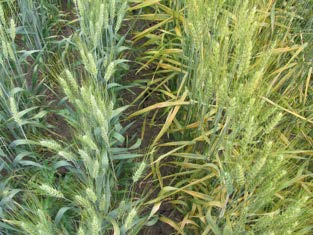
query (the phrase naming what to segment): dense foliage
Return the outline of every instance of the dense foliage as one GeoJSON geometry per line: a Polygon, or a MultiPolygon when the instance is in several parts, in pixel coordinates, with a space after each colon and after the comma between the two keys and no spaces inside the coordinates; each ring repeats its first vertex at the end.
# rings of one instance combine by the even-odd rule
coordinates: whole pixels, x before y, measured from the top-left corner
{"type": "Polygon", "coordinates": [[[219,235],[242,234],[313,234],[312,168],[313,144],[313,91],[312,87],[313,49],[313,0],[307,0],[93,0],[1,0],[0,8],[0,234],[85,234],[215,234],[219,235]],[[166,228],[159,233],[158,226],[166,228]]]}

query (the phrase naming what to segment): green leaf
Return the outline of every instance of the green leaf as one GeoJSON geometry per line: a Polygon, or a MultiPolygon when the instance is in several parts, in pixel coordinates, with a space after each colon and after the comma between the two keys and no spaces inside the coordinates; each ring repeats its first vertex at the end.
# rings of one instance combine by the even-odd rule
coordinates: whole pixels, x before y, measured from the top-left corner
{"type": "Polygon", "coordinates": [[[117,155],[113,156],[113,160],[120,160],[131,159],[143,156],[143,154],[120,154],[122,155],[117,155]]]}
{"type": "Polygon", "coordinates": [[[54,170],[55,169],[57,169],[61,167],[72,167],[72,166],[69,162],[62,160],[57,162],[53,165],[54,170]]]}
{"type": "Polygon", "coordinates": [[[208,212],[206,216],[206,219],[212,230],[215,235],[222,235],[222,233],[218,226],[211,216],[211,214],[210,214],[211,212],[208,212]]]}
{"type": "Polygon", "coordinates": [[[118,132],[114,132],[113,134],[113,138],[114,138],[121,143],[124,143],[125,139],[125,137],[119,133],[118,132]]]}
{"type": "Polygon", "coordinates": [[[15,158],[13,162],[14,167],[15,166],[20,163],[21,159],[22,161],[24,157],[29,156],[27,157],[32,157],[32,158],[34,157],[33,153],[26,151],[22,151],[24,152],[19,153],[15,158]]]}
{"type": "Polygon", "coordinates": [[[56,215],[54,222],[55,222],[55,225],[58,225],[62,218],[65,213],[70,209],[72,209],[72,207],[62,207],[58,212],[56,215]]]}
{"type": "Polygon", "coordinates": [[[150,220],[144,225],[147,226],[151,226],[155,225],[158,221],[159,220],[159,216],[153,216],[151,220],[150,220]]]}
{"type": "Polygon", "coordinates": [[[142,142],[142,140],[141,139],[137,139],[136,143],[130,147],[129,146],[129,150],[133,150],[139,148],[142,142]]]}
{"type": "Polygon", "coordinates": [[[21,118],[26,114],[30,112],[35,109],[40,108],[38,107],[39,106],[35,107],[28,108],[18,113],[18,116],[21,118]]]}
{"type": "Polygon", "coordinates": [[[10,145],[10,147],[14,147],[12,148],[22,145],[34,145],[39,144],[35,141],[24,139],[20,139],[13,141],[10,145]]]}
{"type": "Polygon", "coordinates": [[[128,105],[126,106],[124,106],[113,110],[112,115],[111,119],[112,118],[114,118],[118,116],[131,106],[128,105]]]}
{"type": "Polygon", "coordinates": [[[13,97],[15,94],[25,91],[25,89],[18,87],[13,88],[10,92],[10,95],[13,97]]]}
{"type": "Polygon", "coordinates": [[[23,161],[19,161],[19,165],[20,164],[24,166],[32,166],[40,168],[45,168],[44,166],[40,164],[33,161],[25,160],[21,160],[23,161]]]}
{"type": "Polygon", "coordinates": [[[144,2],[137,5],[133,7],[127,9],[130,11],[131,11],[143,8],[149,6],[159,3],[160,0],[146,0],[148,1],[144,1],[144,2]]]}

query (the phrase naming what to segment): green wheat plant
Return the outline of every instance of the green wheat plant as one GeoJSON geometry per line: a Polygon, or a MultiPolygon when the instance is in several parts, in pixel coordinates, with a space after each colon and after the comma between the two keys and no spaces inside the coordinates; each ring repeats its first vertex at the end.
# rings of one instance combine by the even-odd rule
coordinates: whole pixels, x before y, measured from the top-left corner
{"type": "Polygon", "coordinates": [[[241,234],[312,234],[312,157],[313,153],[312,26],[312,0],[271,1],[255,0],[126,0],[1,0],[0,8],[0,234],[10,235],[71,234],[88,235],[169,234],[216,234],[220,235],[241,234]]]}
{"type": "MultiPolygon", "coordinates": [[[[306,126],[312,124],[308,113],[304,117],[296,112],[296,104],[291,108],[282,108],[288,103],[287,98],[299,96],[294,89],[307,80],[308,68],[301,77],[298,72],[304,68],[302,63],[309,64],[309,60],[298,57],[308,48],[308,44],[302,41],[297,45],[290,45],[290,38],[297,40],[298,35],[290,29],[297,26],[302,16],[287,12],[288,6],[258,1],[186,1],[185,18],[181,26],[186,29],[181,45],[185,55],[180,55],[180,63],[185,63],[188,67],[188,76],[184,88],[189,90],[189,96],[192,102],[186,109],[182,108],[173,123],[176,142],[159,145],[161,146],[180,145],[168,153],[160,156],[154,161],[156,174],[160,187],[159,196],[148,203],[155,204],[174,197],[173,203],[182,214],[183,220],[179,222],[171,220],[163,219],[179,233],[194,234],[233,234],[256,233],[268,231],[273,234],[309,233],[311,229],[310,220],[311,210],[305,210],[311,202],[310,190],[299,185],[299,178],[304,177],[304,185],[310,185],[311,173],[308,165],[311,160],[309,155],[298,161],[295,154],[310,144],[300,136],[290,141],[290,133],[299,131],[286,126],[289,119],[306,126]],[[299,213],[288,217],[289,201],[294,199],[305,204],[299,203],[299,213]],[[169,165],[179,169],[177,173],[168,176],[160,174],[160,168],[169,165]],[[296,175],[296,166],[302,166],[303,172],[296,175]],[[300,76],[298,83],[292,83],[290,78],[300,76]],[[165,178],[171,178],[168,184],[163,183],[165,178]],[[169,156],[173,157],[168,163],[165,159],[169,156]]],[[[181,85],[177,85],[173,90],[181,89],[181,85]]],[[[309,110],[311,105],[307,104],[305,109],[309,110]]]]}
{"type": "MultiPolygon", "coordinates": [[[[8,111],[14,121],[24,135],[14,141],[11,145],[14,149],[23,148],[30,148],[34,155],[49,156],[51,160],[37,159],[33,162],[25,160],[25,163],[46,168],[48,172],[30,177],[28,182],[21,182],[21,187],[34,188],[35,192],[27,191],[22,194],[26,203],[16,203],[17,207],[23,208],[20,213],[8,212],[3,220],[6,224],[2,224],[5,229],[17,230],[26,234],[31,234],[38,229],[37,234],[45,233],[52,234],[61,232],[96,234],[114,230],[116,234],[124,234],[136,225],[135,231],[139,229],[139,225],[144,223],[144,219],[139,219],[136,207],[131,198],[127,199],[129,205],[117,214],[116,202],[118,198],[130,197],[132,192],[117,193],[117,187],[124,187],[117,181],[120,177],[131,173],[133,168],[130,160],[141,155],[129,153],[127,149],[122,147],[125,141],[123,134],[125,130],[119,122],[119,116],[128,107],[121,107],[114,109],[116,103],[114,83],[114,76],[120,69],[127,69],[126,60],[119,58],[120,54],[127,48],[122,45],[124,38],[118,35],[127,6],[116,1],[99,1],[86,4],[80,1],[76,5],[81,28],[73,37],[71,44],[81,57],[83,69],[73,72],[73,65],[67,60],[58,65],[63,71],[56,75],[56,68],[43,67],[48,75],[56,78],[50,81],[56,81],[62,89],[69,105],[63,110],[57,111],[65,120],[71,130],[75,135],[68,146],[63,142],[41,134],[30,140],[23,130],[24,124],[14,97],[8,97],[8,111]],[[58,190],[53,184],[55,177],[52,173],[63,167],[70,171],[69,175],[58,183],[58,190]],[[66,187],[67,182],[72,182],[76,176],[78,181],[70,188],[66,187]],[[39,201],[43,204],[44,210],[34,209],[39,201]],[[104,15],[109,14],[107,19],[99,18],[98,13],[104,15]],[[79,227],[70,221],[80,219],[79,227]],[[51,224],[51,215],[55,215],[55,223],[51,224]],[[45,183],[45,177],[49,177],[50,184],[45,183]],[[49,218],[49,223],[42,220],[44,218],[49,218]],[[122,167],[127,167],[128,171],[122,171],[122,167]],[[85,31],[93,28],[97,31],[85,31]],[[52,202],[57,203],[51,208],[52,202]],[[127,211],[132,212],[127,217],[127,211]],[[109,83],[114,84],[111,89],[109,83]],[[34,213],[27,213],[29,209],[34,213]],[[66,193],[68,189],[72,194],[66,193]]],[[[29,2],[20,4],[20,9],[32,8],[40,19],[41,15],[37,11],[36,2],[29,2]]],[[[42,34],[35,38],[35,45],[45,48],[45,39],[42,34]],[[42,39],[43,44],[39,44],[42,39]]],[[[8,192],[4,196],[14,196],[18,191],[8,192]]],[[[18,156],[19,160],[29,155],[24,153],[18,156]]],[[[140,171],[134,177],[140,178],[140,171]]],[[[25,16],[25,20],[35,21],[25,16]]],[[[136,142],[132,149],[138,148],[136,142]]],[[[8,58],[10,52],[5,51],[8,58]]],[[[4,42],[7,50],[8,43],[4,42]]],[[[23,115],[28,113],[23,111],[23,115]]]]}

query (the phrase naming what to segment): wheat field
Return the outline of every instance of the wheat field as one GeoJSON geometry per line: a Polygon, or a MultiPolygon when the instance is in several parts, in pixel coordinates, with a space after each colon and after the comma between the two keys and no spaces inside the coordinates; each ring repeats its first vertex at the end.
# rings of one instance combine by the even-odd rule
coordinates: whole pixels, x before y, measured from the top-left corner
{"type": "Polygon", "coordinates": [[[313,158],[313,0],[18,0],[1,0],[0,6],[0,235],[136,235],[173,235],[258,235],[313,234],[313,158]]]}

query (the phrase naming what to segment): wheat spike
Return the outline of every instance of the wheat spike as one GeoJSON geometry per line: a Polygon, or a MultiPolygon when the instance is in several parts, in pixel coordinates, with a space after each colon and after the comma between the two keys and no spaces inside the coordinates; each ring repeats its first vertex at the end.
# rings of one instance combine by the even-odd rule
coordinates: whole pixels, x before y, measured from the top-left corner
{"type": "MultiPolygon", "coordinates": [[[[0,98],[5,98],[5,96],[1,87],[0,88],[0,98]]],[[[1,61],[0,63],[1,65],[1,61]]],[[[1,60],[1,59],[0,58],[0,60],[1,60]]]]}
{"type": "Polygon", "coordinates": [[[96,107],[95,114],[97,121],[101,126],[107,126],[107,122],[104,111],[100,110],[99,107],[96,107]]]}
{"type": "Polygon", "coordinates": [[[92,220],[91,224],[92,234],[94,235],[98,235],[101,229],[100,224],[100,223],[99,219],[95,213],[94,213],[92,217],[93,217],[92,220]]]}
{"type": "Polygon", "coordinates": [[[96,24],[96,31],[97,35],[101,35],[102,33],[103,28],[104,24],[105,15],[104,10],[105,12],[105,5],[102,3],[100,6],[99,14],[99,18],[97,23],[96,24]]]}
{"type": "Polygon", "coordinates": [[[146,167],[146,163],[144,162],[142,162],[137,169],[135,173],[132,178],[133,178],[133,181],[134,183],[138,181],[141,177],[146,167]]]}
{"type": "Polygon", "coordinates": [[[75,197],[74,197],[77,204],[85,208],[89,208],[90,206],[90,205],[89,201],[84,198],[83,197],[79,195],[75,195],[75,197]]]}
{"type": "Polygon", "coordinates": [[[14,97],[10,96],[12,97],[9,97],[9,101],[11,113],[15,122],[20,126],[22,125],[22,120],[20,119],[16,104],[14,97]]]}
{"type": "Polygon", "coordinates": [[[65,71],[65,72],[68,83],[70,85],[70,89],[75,92],[73,92],[71,93],[77,94],[78,92],[78,87],[77,83],[72,74],[67,68],[65,71]]]}
{"type": "Polygon", "coordinates": [[[254,93],[256,91],[257,91],[258,86],[259,86],[263,75],[263,71],[258,71],[254,74],[253,78],[250,83],[249,89],[250,95],[254,93]]]}
{"type": "Polygon", "coordinates": [[[126,218],[124,225],[126,229],[126,230],[130,229],[134,219],[137,213],[136,209],[134,207],[130,212],[126,218]]]}
{"type": "Polygon", "coordinates": [[[233,184],[231,176],[228,172],[225,172],[224,176],[225,180],[225,184],[227,192],[229,195],[233,192],[233,184]]]}
{"type": "Polygon", "coordinates": [[[118,213],[117,217],[120,218],[122,217],[124,212],[125,212],[126,202],[125,200],[122,200],[119,205],[118,208],[118,213]]]}
{"type": "Polygon", "coordinates": [[[283,115],[282,113],[278,113],[273,119],[267,126],[265,129],[265,133],[267,134],[271,133],[273,129],[277,126],[281,119],[282,119],[283,115]]]}
{"type": "Polygon", "coordinates": [[[5,17],[3,9],[2,3],[0,3],[0,19],[3,25],[7,24],[6,23],[5,17]]]}
{"type": "Polygon", "coordinates": [[[52,197],[60,198],[64,198],[64,197],[63,193],[46,184],[43,184],[38,187],[48,195],[52,197]]]}
{"type": "Polygon", "coordinates": [[[3,39],[2,40],[2,50],[3,54],[6,59],[9,57],[9,54],[6,41],[3,39]]]}
{"type": "Polygon", "coordinates": [[[85,235],[85,233],[82,227],[80,226],[77,232],[77,235],[85,235]]]}
{"type": "Polygon", "coordinates": [[[7,51],[8,49],[8,54],[11,60],[14,60],[15,58],[14,52],[12,48],[12,46],[8,41],[6,44],[7,51]]]}
{"type": "Polygon", "coordinates": [[[114,61],[112,62],[108,65],[104,78],[106,82],[107,81],[108,82],[112,76],[114,72],[115,67],[115,63],[114,61]]]}
{"type": "Polygon", "coordinates": [[[84,19],[85,11],[85,7],[82,0],[76,0],[77,7],[80,15],[82,19],[83,22],[84,19]]]}
{"type": "Polygon", "coordinates": [[[95,150],[98,152],[99,152],[98,148],[97,146],[89,135],[86,135],[82,136],[83,143],[84,141],[90,149],[95,150]]]}
{"type": "Polygon", "coordinates": [[[20,225],[19,226],[25,231],[30,234],[36,234],[36,230],[33,225],[28,223],[22,222],[18,224],[20,225]]]}
{"type": "Polygon", "coordinates": [[[69,99],[72,103],[75,99],[75,97],[73,93],[72,94],[72,90],[68,84],[66,80],[61,77],[58,77],[58,78],[60,85],[62,88],[65,94],[69,99]]]}
{"type": "Polygon", "coordinates": [[[109,28],[109,11],[108,6],[109,5],[105,4],[104,9],[103,18],[104,24],[104,28],[107,29],[109,28]]]}
{"type": "Polygon", "coordinates": [[[107,124],[105,127],[104,124],[101,128],[101,137],[102,137],[104,142],[107,144],[111,143],[110,142],[108,134],[109,133],[108,130],[107,124]]]}
{"type": "Polygon", "coordinates": [[[126,0],[120,8],[118,12],[116,23],[115,30],[116,34],[117,33],[121,26],[124,16],[125,12],[127,8],[127,2],[126,0]]]}
{"type": "Polygon", "coordinates": [[[39,142],[41,146],[45,147],[58,152],[59,151],[62,149],[61,145],[55,141],[53,140],[42,140],[39,142]]]}
{"type": "Polygon", "coordinates": [[[264,148],[264,152],[265,156],[268,156],[270,154],[273,144],[273,142],[271,141],[267,141],[265,144],[264,148]]]}
{"type": "Polygon", "coordinates": [[[94,58],[90,52],[88,52],[87,55],[88,62],[87,67],[88,72],[89,72],[94,76],[98,75],[96,74],[98,73],[96,64],[94,58]]]}
{"type": "Polygon", "coordinates": [[[76,159],[72,156],[75,154],[63,151],[59,151],[58,154],[60,156],[64,158],[68,161],[73,161],[76,159]]]}
{"type": "Polygon", "coordinates": [[[97,197],[93,190],[91,188],[87,188],[86,190],[86,194],[89,200],[94,203],[97,201],[97,197]]]}
{"type": "Polygon", "coordinates": [[[236,167],[236,176],[237,182],[239,186],[243,186],[245,182],[245,178],[243,169],[241,165],[239,164],[237,164],[236,167]]]}
{"type": "Polygon", "coordinates": [[[257,160],[255,164],[253,166],[251,171],[250,178],[253,180],[254,177],[261,171],[267,160],[267,156],[266,156],[262,157],[263,158],[257,160]]]}
{"type": "Polygon", "coordinates": [[[92,170],[91,175],[94,179],[98,177],[99,171],[99,166],[100,168],[99,161],[97,159],[95,160],[94,161],[92,170]]]}
{"type": "Polygon", "coordinates": [[[16,26],[15,22],[13,18],[11,18],[10,23],[10,35],[13,42],[16,36],[16,26]]]}
{"type": "Polygon", "coordinates": [[[116,0],[110,0],[110,8],[109,6],[110,12],[110,17],[112,25],[113,25],[114,17],[115,19],[116,9],[116,0]]]}
{"type": "Polygon", "coordinates": [[[105,193],[104,193],[101,198],[99,203],[99,207],[100,211],[105,211],[106,207],[106,197],[105,193]]]}
{"type": "Polygon", "coordinates": [[[86,170],[87,168],[90,174],[92,167],[92,161],[90,157],[84,150],[80,149],[79,148],[78,152],[80,155],[83,161],[86,168],[86,170]]]}
{"type": "Polygon", "coordinates": [[[80,51],[79,49],[81,57],[84,65],[87,66],[88,62],[88,60],[86,56],[85,51],[81,44],[79,44],[80,51]]]}

